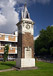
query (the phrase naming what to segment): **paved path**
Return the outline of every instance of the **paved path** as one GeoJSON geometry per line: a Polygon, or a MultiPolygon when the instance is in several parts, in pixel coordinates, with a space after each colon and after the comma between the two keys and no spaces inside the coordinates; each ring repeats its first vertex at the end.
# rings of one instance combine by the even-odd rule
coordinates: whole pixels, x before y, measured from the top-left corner
{"type": "Polygon", "coordinates": [[[0,72],[3,72],[15,70],[15,68],[10,68],[12,69],[8,69],[0,70],[0,72]]]}
{"type": "Polygon", "coordinates": [[[5,72],[15,70],[19,71],[23,70],[27,70],[38,69],[38,67],[33,67],[29,68],[31,67],[27,68],[18,68],[12,67],[14,68],[8,69],[0,70],[0,72],[5,72]]]}

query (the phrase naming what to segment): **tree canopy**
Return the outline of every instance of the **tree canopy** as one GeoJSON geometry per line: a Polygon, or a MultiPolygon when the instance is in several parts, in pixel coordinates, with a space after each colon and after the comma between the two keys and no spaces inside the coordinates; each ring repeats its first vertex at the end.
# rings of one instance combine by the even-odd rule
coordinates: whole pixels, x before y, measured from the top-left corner
{"type": "Polygon", "coordinates": [[[4,52],[4,63],[7,59],[8,55],[9,45],[5,45],[4,52]]]}
{"type": "Polygon", "coordinates": [[[34,46],[35,50],[35,53],[37,56],[42,55],[40,56],[44,55],[43,56],[49,55],[53,55],[53,26],[48,26],[45,31],[43,28],[40,32],[40,33],[39,37],[35,40],[34,46]]]}

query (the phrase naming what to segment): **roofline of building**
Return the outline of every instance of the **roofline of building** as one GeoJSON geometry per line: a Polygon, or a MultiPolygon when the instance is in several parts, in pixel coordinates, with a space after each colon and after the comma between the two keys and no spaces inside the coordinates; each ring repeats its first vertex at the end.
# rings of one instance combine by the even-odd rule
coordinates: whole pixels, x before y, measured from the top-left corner
{"type": "Polygon", "coordinates": [[[3,35],[7,35],[10,36],[8,35],[16,36],[18,35],[11,34],[1,33],[0,34],[3,35]]]}
{"type": "MultiPolygon", "coordinates": [[[[8,53],[8,55],[11,54],[18,54],[16,53],[8,53]]],[[[4,54],[4,52],[0,52],[0,54],[4,54]]]]}
{"type": "Polygon", "coordinates": [[[9,42],[15,42],[16,43],[18,41],[11,41],[7,40],[9,41],[4,40],[0,40],[0,41],[9,42]]]}

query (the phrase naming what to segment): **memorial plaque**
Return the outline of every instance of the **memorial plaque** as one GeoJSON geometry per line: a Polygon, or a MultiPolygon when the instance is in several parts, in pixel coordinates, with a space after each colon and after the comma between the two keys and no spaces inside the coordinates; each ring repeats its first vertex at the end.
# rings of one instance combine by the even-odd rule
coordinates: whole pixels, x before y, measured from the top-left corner
{"type": "Polygon", "coordinates": [[[31,48],[25,48],[25,58],[32,58],[32,52],[31,48]]]}

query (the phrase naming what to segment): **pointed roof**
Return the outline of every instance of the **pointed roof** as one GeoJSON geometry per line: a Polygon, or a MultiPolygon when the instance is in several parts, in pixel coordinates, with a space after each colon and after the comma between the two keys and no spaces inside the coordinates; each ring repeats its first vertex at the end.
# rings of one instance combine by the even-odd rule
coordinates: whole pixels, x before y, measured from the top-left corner
{"type": "Polygon", "coordinates": [[[25,3],[24,8],[22,11],[21,18],[24,19],[22,18],[26,18],[30,19],[30,16],[26,5],[25,3]]]}

